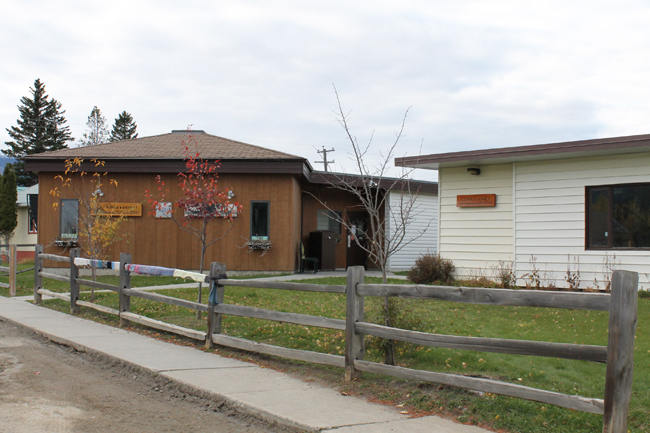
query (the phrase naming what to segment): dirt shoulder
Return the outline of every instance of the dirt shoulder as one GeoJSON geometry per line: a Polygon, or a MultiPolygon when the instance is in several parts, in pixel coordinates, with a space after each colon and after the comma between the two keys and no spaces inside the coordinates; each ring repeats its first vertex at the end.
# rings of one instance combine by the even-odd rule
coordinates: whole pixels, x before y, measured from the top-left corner
{"type": "Polygon", "coordinates": [[[276,431],[255,420],[228,411],[217,403],[191,396],[157,382],[155,378],[93,361],[84,355],[45,340],[7,322],[0,321],[0,407],[0,431],[34,433],[57,431],[70,432],[185,432],[214,431],[222,433],[240,432],[247,433],[268,433],[276,431]]]}

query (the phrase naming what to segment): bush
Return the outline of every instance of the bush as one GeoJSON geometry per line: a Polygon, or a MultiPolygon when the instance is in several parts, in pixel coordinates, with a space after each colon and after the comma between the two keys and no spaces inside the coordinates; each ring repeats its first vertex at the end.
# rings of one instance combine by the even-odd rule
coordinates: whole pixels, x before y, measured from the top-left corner
{"type": "MultiPolygon", "coordinates": [[[[388,298],[378,297],[369,297],[366,309],[366,315],[365,320],[368,322],[386,326],[388,321],[390,327],[424,332],[423,324],[421,315],[416,312],[414,307],[417,303],[412,300],[403,299],[392,297],[388,298]]],[[[391,340],[372,336],[367,336],[366,343],[367,348],[377,350],[384,358],[385,363],[391,365],[396,365],[396,359],[392,359],[398,349],[406,347],[409,344],[401,341],[392,341],[393,348],[391,348],[391,340]]]]}
{"type": "Polygon", "coordinates": [[[435,282],[443,282],[447,284],[451,283],[452,279],[452,274],[455,269],[455,267],[451,261],[443,258],[438,254],[426,254],[419,257],[416,261],[414,266],[408,272],[407,277],[410,281],[419,284],[431,284],[435,282]]]}

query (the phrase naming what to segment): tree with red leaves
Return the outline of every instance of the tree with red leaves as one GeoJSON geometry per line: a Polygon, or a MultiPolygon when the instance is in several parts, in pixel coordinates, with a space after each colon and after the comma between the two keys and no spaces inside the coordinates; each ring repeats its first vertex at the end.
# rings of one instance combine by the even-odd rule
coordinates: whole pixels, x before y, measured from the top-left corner
{"type": "MultiPolygon", "coordinates": [[[[185,196],[174,203],[172,208],[165,208],[166,198],[169,192],[159,174],[156,178],[158,194],[157,200],[149,190],[145,191],[145,196],[151,205],[152,210],[150,214],[165,212],[167,217],[172,219],[180,228],[197,237],[201,244],[201,250],[199,266],[199,272],[203,272],[205,255],[207,248],[227,236],[233,225],[233,220],[243,207],[237,202],[230,202],[234,195],[231,187],[219,188],[218,183],[219,177],[217,171],[220,166],[219,160],[213,162],[202,159],[199,153],[196,136],[189,127],[187,139],[181,142],[186,167],[186,171],[178,173],[179,186],[185,196]],[[223,220],[227,224],[222,224],[217,228],[212,222],[216,220],[223,220]],[[182,210],[182,215],[176,215],[175,210],[182,210]]],[[[199,283],[198,302],[202,301],[202,284],[199,283]]],[[[197,312],[197,318],[200,318],[200,312],[197,312]]]]}

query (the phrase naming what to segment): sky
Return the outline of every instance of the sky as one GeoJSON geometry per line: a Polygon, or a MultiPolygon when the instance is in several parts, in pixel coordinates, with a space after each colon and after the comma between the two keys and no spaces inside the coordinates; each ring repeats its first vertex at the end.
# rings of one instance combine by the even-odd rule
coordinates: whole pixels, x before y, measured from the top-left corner
{"type": "MultiPolygon", "coordinates": [[[[381,161],[404,121],[404,129],[395,151],[396,157],[650,133],[648,123],[650,111],[650,1],[540,1],[472,0],[328,1],[120,1],[112,2],[0,0],[0,149],[10,138],[5,129],[16,124],[19,103],[38,77],[45,83],[47,93],[61,103],[74,138],[80,139],[93,106],[98,106],[110,125],[124,109],[135,118],[140,136],[156,135],[187,127],[308,158],[315,169],[323,169],[317,150],[334,148],[332,170],[354,172],[350,143],[338,120],[335,87],[353,137],[365,148],[372,136],[366,162],[372,167],[381,161]]],[[[413,175],[419,180],[436,180],[436,171],[418,170],[413,175]]]]}

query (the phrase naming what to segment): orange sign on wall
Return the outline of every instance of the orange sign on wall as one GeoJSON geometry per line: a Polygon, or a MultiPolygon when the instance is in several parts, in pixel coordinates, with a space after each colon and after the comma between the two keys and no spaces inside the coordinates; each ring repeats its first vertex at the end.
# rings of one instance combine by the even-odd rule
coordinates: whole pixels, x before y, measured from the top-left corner
{"type": "Polygon", "coordinates": [[[475,195],[457,195],[457,207],[492,207],[496,206],[496,194],[477,194],[475,195]]]}
{"type": "Polygon", "coordinates": [[[111,216],[126,216],[124,217],[142,216],[142,205],[139,203],[100,203],[99,206],[102,212],[102,215],[111,216]]]}

